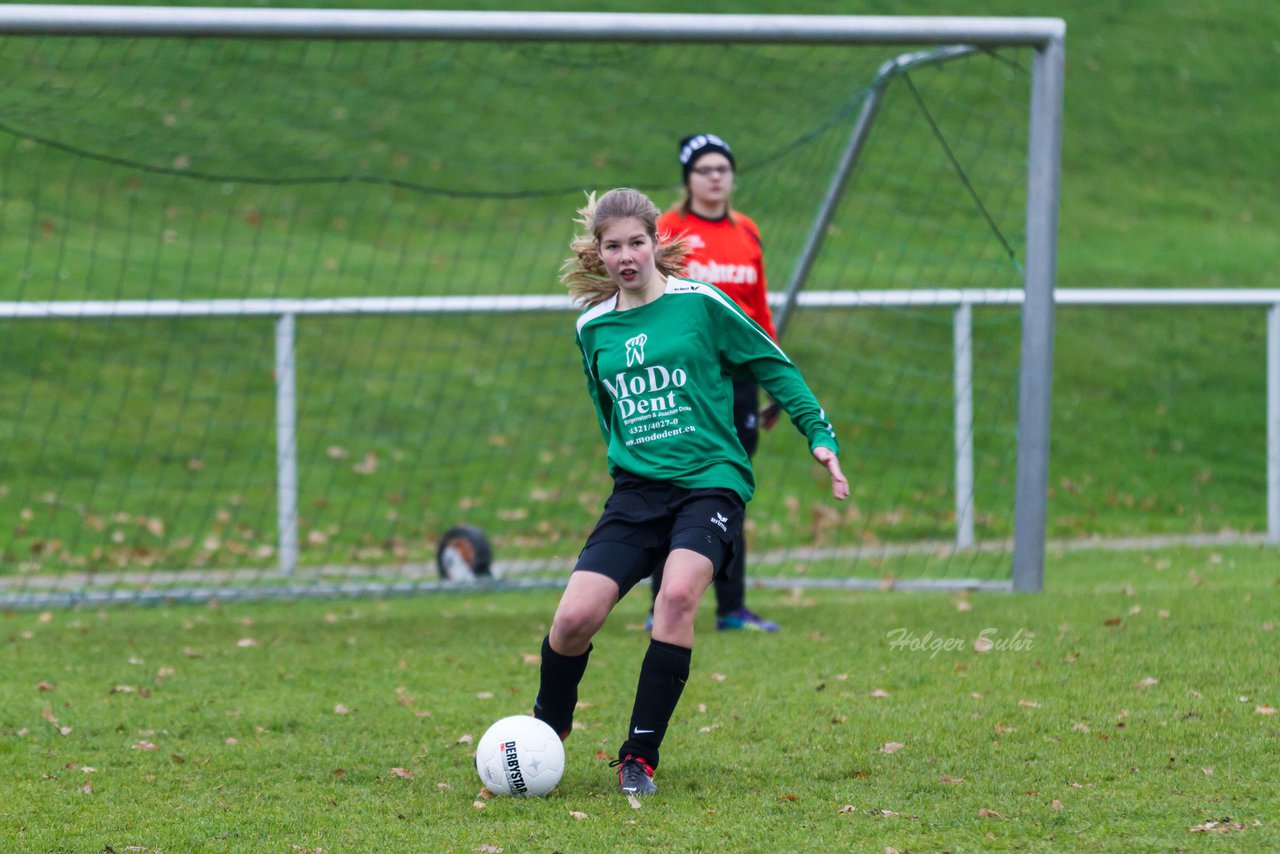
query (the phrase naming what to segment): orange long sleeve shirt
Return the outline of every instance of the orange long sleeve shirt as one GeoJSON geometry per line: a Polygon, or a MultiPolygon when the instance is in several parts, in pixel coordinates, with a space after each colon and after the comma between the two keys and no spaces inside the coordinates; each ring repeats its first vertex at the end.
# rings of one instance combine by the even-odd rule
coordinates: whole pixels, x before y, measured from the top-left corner
{"type": "Polygon", "coordinates": [[[773,338],[777,338],[768,303],[762,244],[758,226],[751,218],[737,211],[717,220],[709,220],[678,207],[661,214],[657,221],[658,233],[675,236],[686,235],[690,245],[685,273],[688,278],[712,284],[723,291],[773,338]]]}

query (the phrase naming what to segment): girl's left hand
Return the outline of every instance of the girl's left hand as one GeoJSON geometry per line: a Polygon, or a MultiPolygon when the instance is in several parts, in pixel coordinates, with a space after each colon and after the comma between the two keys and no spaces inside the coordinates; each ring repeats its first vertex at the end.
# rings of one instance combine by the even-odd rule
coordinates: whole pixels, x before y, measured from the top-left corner
{"type": "Polygon", "coordinates": [[[820,446],[813,449],[812,453],[815,459],[827,468],[831,476],[833,496],[838,500],[844,500],[849,495],[849,484],[841,469],[837,455],[829,448],[820,446]]]}

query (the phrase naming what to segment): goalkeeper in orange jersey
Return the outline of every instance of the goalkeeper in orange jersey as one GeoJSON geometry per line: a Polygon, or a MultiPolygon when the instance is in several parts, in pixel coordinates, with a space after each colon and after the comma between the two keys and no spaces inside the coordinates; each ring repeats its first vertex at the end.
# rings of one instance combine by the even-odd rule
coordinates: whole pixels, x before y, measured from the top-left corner
{"type": "Polygon", "coordinates": [[[594,198],[579,213],[586,232],[575,238],[563,278],[574,300],[586,308],[577,320],[577,341],[614,488],[569,578],[542,646],[540,680],[533,713],[564,737],[571,733],[579,685],[586,669],[593,639],[620,598],[661,565],[666,576],[655,603],[653,632],[641,666],[628,733],[617,754],[620,791],[632,795],[652,794],[660,747],[690,672],[695,620],[701,599],[714,578],[732,572],[744,509],[754,491],[754,472],[730,418],[734,376],[752,376],[783,406],[813,456],[829,472],[834,499],[846,499],[850,488],[838,462],[838,441],[823,409],[794,364],[761,327],[716,287],[676,277],[684,249],[681,240],[660,240],[656,222],[660,210],[643,193],[623,187],[594,198]]]}
{"type": "MultiPolygon", "coordinates": [[[[704,133],[687,137],[679,143],[679,158],[686,195],[682,203],[660,215],[657,224],[660,233],[684,238],[689,247],[684,274],[690,279],[710,283],[724,292],[773,339],[777,337],[768,303],[761,236],[755,221],[731,207],[736,161],[728,143],[714,134],[704,133]]],[[[717,630],[777,631],[777,623],[763,619],[745,605],[745,541],[738,542],[734,551],[735,571],[714,583],[717,606],[717,630]]],[[[760,413],[759,386],[753,378],[741,378],[734,381],[734,421],[737,435],[750,459],[757,447],[760,427],[772,428],[780,411],[775,403],[760,413]]],[[[652,588],[655,599],[662,580],[661,568],[652,577],[652,588]]]]}

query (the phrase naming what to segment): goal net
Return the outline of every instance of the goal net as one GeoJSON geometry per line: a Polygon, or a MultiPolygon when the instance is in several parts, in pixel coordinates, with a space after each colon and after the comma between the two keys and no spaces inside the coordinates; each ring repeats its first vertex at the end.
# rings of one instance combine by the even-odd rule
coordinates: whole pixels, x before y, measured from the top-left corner
{"type": "Polygon", "coordinates": [[[932,46],[678,39],[439,37],[290,32],[99,32],[6,24],[0,39],[0,382],[0,443],[0,600],[10,604],[439,589],[439,538],[458,523],[485,531],[502,584],[562,583],[611,486],[573,339],[573,313],[556,279],[585,191],[638,186],[665,207],[681,198],[676,140],[706,130],[730,140],[740,165],[734,202],[761,224],[774,310],[786,316],[782,341],[835,422],[853,495],[840,504],[787,421],[763,435],[756,461],[758,492],[748,511],[750,579],[771,583],[1008,583],[1013,550],[1022,308],[1012,297],[969,313],[963,294],[1020,293],[1024,283],[1032,47],[980,45],[921,62],[932,46]]]}

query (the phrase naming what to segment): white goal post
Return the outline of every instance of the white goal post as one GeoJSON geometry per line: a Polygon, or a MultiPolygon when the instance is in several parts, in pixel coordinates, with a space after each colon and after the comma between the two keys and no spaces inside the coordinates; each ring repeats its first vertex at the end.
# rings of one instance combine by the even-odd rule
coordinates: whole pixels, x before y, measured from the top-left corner
{"type": "MultiPolygon", "coordinates": [[[[1065,22],[1054,18],[601,13],[463,12],[17,5],[0,6],[0,37],[162,38],[369,41],[373,40],[624,44],[629,43],[940,47],[960,53],[1011,47],[1029,49],[1024,231],[1018,253],[1023,287],[1015,302],[1020,306],[1014,514],[1012,545],[1012,590],[1033,591],[1042,589],[1046,540],[1057,224],[1064,74],[1065,22]]],[[[340,297],[261,300],[28,300],[3,303],[0,320],[87,318],[99,309],[111,318],[266,315],[278,319],[277,334],[291,343],[294,317],[301,314],[358,314],[402,311],[425,314],[472,310],[486,301],[485,310],[542,311],[563,309],[560,296],[476,296],[460,297],[340,297]]],[[[785,324],[792,308],[804,304],[810,269],[853,174],[877,106],[868,100],[825,191],[779,302],[779,323],[785,324]]],[[[279,560],[287,572],[296,565],[296,473],[288,444],[278,448],[280,508],[279,560]]],[[[277,350],[277,423],[289,421],[295,402],[292,348],[277,350]]],[[[973,546],[972,519],[958,506],[959,545],[973,546]]],[[[957,440],[956,495],[966,492],[963,443],[957,440]]],[[[957,382],[957,414],[965,401],[957,382]]],[[[968,357],[957,349],[957,364],[968,357]]]]}

